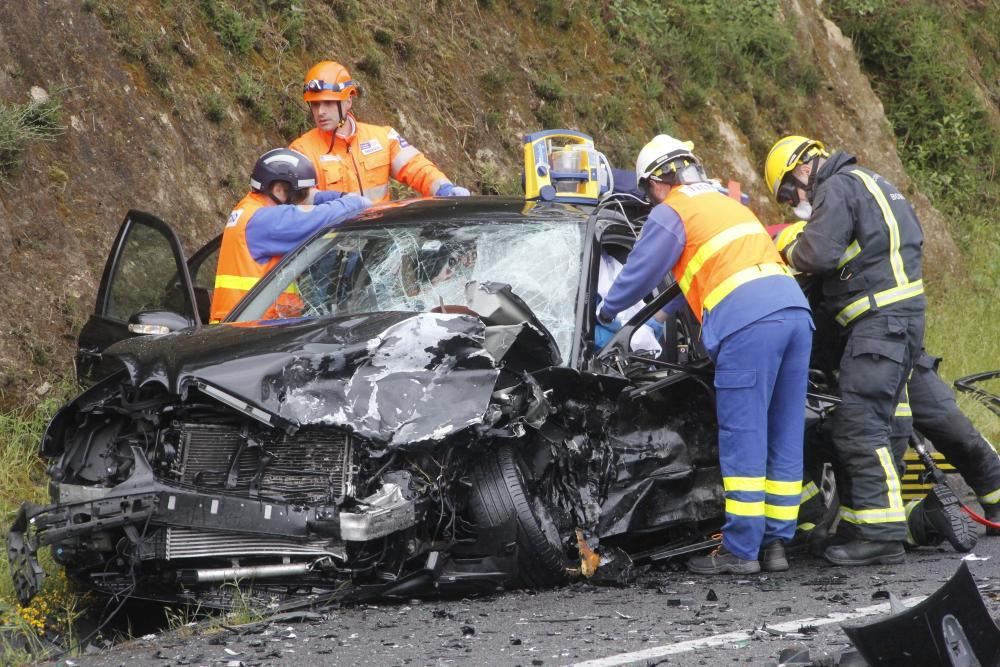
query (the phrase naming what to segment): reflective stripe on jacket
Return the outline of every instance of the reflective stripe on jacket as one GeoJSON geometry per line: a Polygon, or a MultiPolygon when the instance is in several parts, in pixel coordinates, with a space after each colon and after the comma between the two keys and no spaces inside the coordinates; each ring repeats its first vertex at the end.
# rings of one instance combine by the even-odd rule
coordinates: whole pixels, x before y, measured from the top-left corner
{"type": "Polygon", "coordinates": [[[879,310],[905,314],[922,314],[925,304],[921,267],[923,234],[915,213],[903,195],[890,183],[874,172],[857,166],[855,156],[837,151],[817,171],[812,217],[796,240],[786,247],[783,254],[793,268],[823,276],[822,290],[824,298],[841,326],[848,326],[864,315],[879,310]]]}
{"type": "Polygon", "coordinates": [[[391,200],[389,185],[390,177],[414,189],[424,196],[434,196],[439,188],[450,181],[431,161],[390,127],[372,125],[359,122],[350,115],[355,131],[347,138],[315,128],[296,139],[289,147],[308,156],[317,170],[317,189],[359,193],[377,203],[391,200]]]}
{"type": "Polygon", "coordinates": [[[753,280],[773,275],[790,275],[766,230],[750,210],[738,202],[718,192],[710,183],[698,183],[673,188],[663,203],[674,209],[681,218],[686,233],[686,243],[679,259],[673,268],[673,274],[698,320],[702,321],[703,313],[712,309],[736,288],[753,280]]]}
{"type": "MultiPolygon", "coordinates": [[[[223,320],[256,283],[280,261],[281,257],[271,257],[267,262],[257,262],[253,258],[247,244],[246,229],[248,223],[256,212],[263,207],[275,205],[266,194],[251,192],[241,200],[231,214],[224,231],[220,249],[210,314],[210,323],[217,323],[223,320]]],[[[290,305],[298,302],[298,298],[292,289],[279,296],[279,302],[288,301],[290,305]]]]}

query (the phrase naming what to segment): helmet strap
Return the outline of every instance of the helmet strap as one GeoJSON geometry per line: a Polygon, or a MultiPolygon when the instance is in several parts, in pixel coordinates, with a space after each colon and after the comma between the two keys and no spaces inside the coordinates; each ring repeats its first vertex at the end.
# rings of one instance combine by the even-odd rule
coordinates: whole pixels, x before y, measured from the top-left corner
{"type": "Polygon", "coordinates": [[[338,113],[340,118],[337,127],[338,130],[342,128],[345,124],[347,120],[343,110],[343,105],[341,100],[337,100],[338,113]]]}
{"type": "Polygon", "coordinates": [[[345,113],[344,114],[342,101],[337,100],[338,113],[340,118],[336,128],[331,132],[330,143],[326,152],[328,153],[332,153],[336,140],[336,136],[347,123],[348,119],[345,113]]]}
{"type": "Polygon", "coordinates": [[[271,200],[277,205],[282,205],[289,202],[284,202],[280,200],[274,195],[273,190],[273,185],[278,181],[272,181],[267,188],[266,193],[271,200]]]}
{"type": "Polygon", "coordinates": [[[806,182],[803,187],[810,199],[814,190],[816,182],[817,173],[819,169],[819,163],[822,157],[822,156],[816,154],[808,163],[810,167],[810,173],[806,182]]]}

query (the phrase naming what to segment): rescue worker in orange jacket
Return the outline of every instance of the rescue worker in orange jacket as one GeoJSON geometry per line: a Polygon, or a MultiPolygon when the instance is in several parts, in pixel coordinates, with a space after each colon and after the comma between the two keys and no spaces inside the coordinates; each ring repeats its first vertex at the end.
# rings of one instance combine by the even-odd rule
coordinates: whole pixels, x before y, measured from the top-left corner
{"type": "MultiPolygon", "coordinates": [[[[251,190],[232,211],[223,233],[212,300],[210,322],[217,323],[224,319],[254,285],[280,261],[281,257],[320,228],[337,224],[372,204],[367,198],[333,191],[315,191],[316,174],[308,157],[291,149],[279,148],[264,153],[256,162],[250,180],[251,190]]],[[[300,302],[293,289],[281,295],[265,319],[294,316],[298,314],[300,302]]]]}
{"type": "Polygon", "coordinates": [[[315,127],[292,142],[289,147],[308,156],[317,172],[317,187],[321,190],[335,190],[359,193],[376,203],[390,201],[390,177],[427,196],[469,196],[469,190],[456,185],[415,147],[411,145],[393,128],[359,122],[351,111],[354,99],[358,94],[358,86],[344,66],[334,61],[321,61],[306,73],[303,98],[310,108],[315,127]]]}
{"type": "Polygon", "coordinates": [[[805,400],[812,331],[810,311],[805,298],[757,217],[741,203],[719,192],[706,176],[700,162],[691,151],[691,144],[660,134],[641,150],[637,162],[638,183],[654,205],[622,272],[617,276],[597,314],[598,326],[611,327],[617,314],[652,291],[671,270],[702,329],[701,339],[715,364],[716,405],[719,428],[719,453],[724,485],[726,518],[721,547],[709,555],[690,558],[687,568],[699,574],[747,574],[788,569],[783,543],[793,538],[801,492],[805,400]]]}

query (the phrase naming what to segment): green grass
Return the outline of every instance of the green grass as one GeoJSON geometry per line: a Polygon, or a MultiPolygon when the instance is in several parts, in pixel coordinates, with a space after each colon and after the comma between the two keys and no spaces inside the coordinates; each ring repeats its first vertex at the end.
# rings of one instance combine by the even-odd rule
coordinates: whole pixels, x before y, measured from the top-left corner
{"type": "MultiPolygon", "coordinates": [[[[148,76],[150,81],[163,96],[168,97],[172,95],[170,84],[170,66],[171,52],[177,46],[172,44],[172,38],[143,16],[131,14],[127,6],[114,0],[86,0],[83,6],[85,10],[94,13],[107,27],[120,52],[127,61],[141,65],[148,76]]],[[[189,53],[184,57],[189,60],[193,54],[189,53]]]]}
{"type": "Polygon", "coordinates": [[[549,72],[537,80],[534,84],[534,89],[537,96],[546,102],[557,103],[565,99],[567,95],[565,87],[561,78],[558,74],[549,72]]]}
{"type": "Polygon", "coordinates": [[[386,67],[387,59],[381,52],[374,48],[369,48],[361,59],[357,61],[356,68],[372,79],[377,79],[381,77],[384,69],[386,67]]]}
{"type": "Polygon", "coordinates": [[[179,636],[189,636],[199,634],[212,634],[224,629],[254,623],[264,619],[267,614],[268,604],[253,595],[251,587],[240,580],[236,580],[221,584],[222,591],[229,597],[230,607],[226,612],[204,609],[199,606],[164,607],[165,628],[179,636]]]}
{"type": "MultiPolygon", "coordinates": [[[[63,573],[44,549],[40,560],[48,575],[42,590],[26,608],[16,602],[8,568],[0,568],[0,651],[4,664],[27,664],[37,659],[43,647],[40,638],[43,634],[56,635],[72,640],[73,625],[82,604],[63,573]]],[[[0,414],[0,531],[5,541],[8,528],[22,502],[29,501],[42,504],[48,502],[44,465],[37,452],[44,427],[71,390],[68,384],[58,389],[33,409],[24,409],[0,414]]]]}
{"type": "MultiPolygon", "coordinates": [[[[930,353],[944,358],[939,373],[949,381],[965,375],[1000,369],[1000,344],[995,319],[988,314],[995,311],[996,294],[972,288],[968,283],[961,283],[930,293],[927,315],[926,347],[930,353]]],[[[1000,446],[1000,418],[964,394],[959,393],[959,404],[980,431],[996,446],[1000,446]]],[[[1000,395],[1000,380],[983,388],[1000,395]]]]}
{"type": "Polygon", "coordinates": [[[48,101],[38,102],[34,101],[19,105],[0,102],[0,183],[20,168],[24,152],[33,141],[53,141],[66,130],[60,123],[60,102],[54,97],[50,97],[48,101]]]}

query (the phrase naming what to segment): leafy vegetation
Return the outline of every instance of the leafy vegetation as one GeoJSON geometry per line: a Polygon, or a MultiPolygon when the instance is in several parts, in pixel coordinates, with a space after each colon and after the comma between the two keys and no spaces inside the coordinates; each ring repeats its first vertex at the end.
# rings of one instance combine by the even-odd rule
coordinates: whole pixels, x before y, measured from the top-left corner
{"type": "Polygon", "coordinates": [[[200,7],[208,19],[212,28],[215,32],[223,46],[235,54],[242,55],[247,54],[258,46],[261,23],[259,19],[248,15],[225,0],[201,0],[200,7]]]}
{"type": "MultiPolygon", "coordinates": [[[[942,371],[948,377],[1000,367],[1000,345],[992,318],[975,316],[993,312],[1000,287],[1000,229],[994,220],[1000,203],[1000,112],[1000,14],[992,3],[970,3],[957,0],[917,0],[893,3],[887,0],[839,0],[830,3],[831,16],[854,41],[863,66],[883,104],[897,136],[899,156],[916,182],[951,223],[951,231],[962,249],[965,274],[933,289],[928,314],[928,348],[947,357],[942,371]]],[[[994,442],[1000,441],[1000,426],[993,417],[970,402],[966,406],[994,442]]]]}
{"type": "Polygon", "coordinates": [[[774,138],[774,127],[781,127],[807,97],[816,92],[821,82],[821,74],[810,58],[800,57],[794,31],[796,24],[794,17],[786,16],[777,0],[751,0],[735,3],[724,0],[679,0],[670,4],[652,0],[612,0],[608,5],[607,32],[620,47],[615,53],[616,62],[627,67],[642,88],[657,92],[648,99],[647,108],[661,105],[669,108],[677,120],[686,121],[695,116],[710,102],[731,113],[748,139],[755,154],[763,155],[774,138]],[[649,70],[636,70],[636,60],[649,70]]]}
{"type": "MultiPolygon", "coordinates": [[[[883,103],[898,138],[900,157],[925,191],[948,213],[957,213],[964,218],[995,212],[1000,196],[1000,183],[995,179],[1000,161],[1000,128],[995,107],[1000,96],[1000,13],[985,6],[956,1],[934,2],[923,0],[901,3],[879,0],[832,2],[833,17],[854,40],[863,65],[883,103]],[[988,97],[983,95],[981,84],[985,85],[988,97]]],[[[974,220],[965,219],[962,232],[975,231],[974,220]]]]}
{"type": "Polygon", "coordinates": [[[225,117],[226,102],[219,92],[212,90],[207,90],[202,92],[199,99],[201,108],[206,118],[213,123],[221,123],[225,117]]]}
{"type": "Polygon", "coordinates": [[[234,93],[238,102],[252,113],[255,119],[261,122],[266,122],[272,118],[271,108],[267,101],[267,90],[259,72],[251,71],[241,71],[236,76],[234,93]]]}

